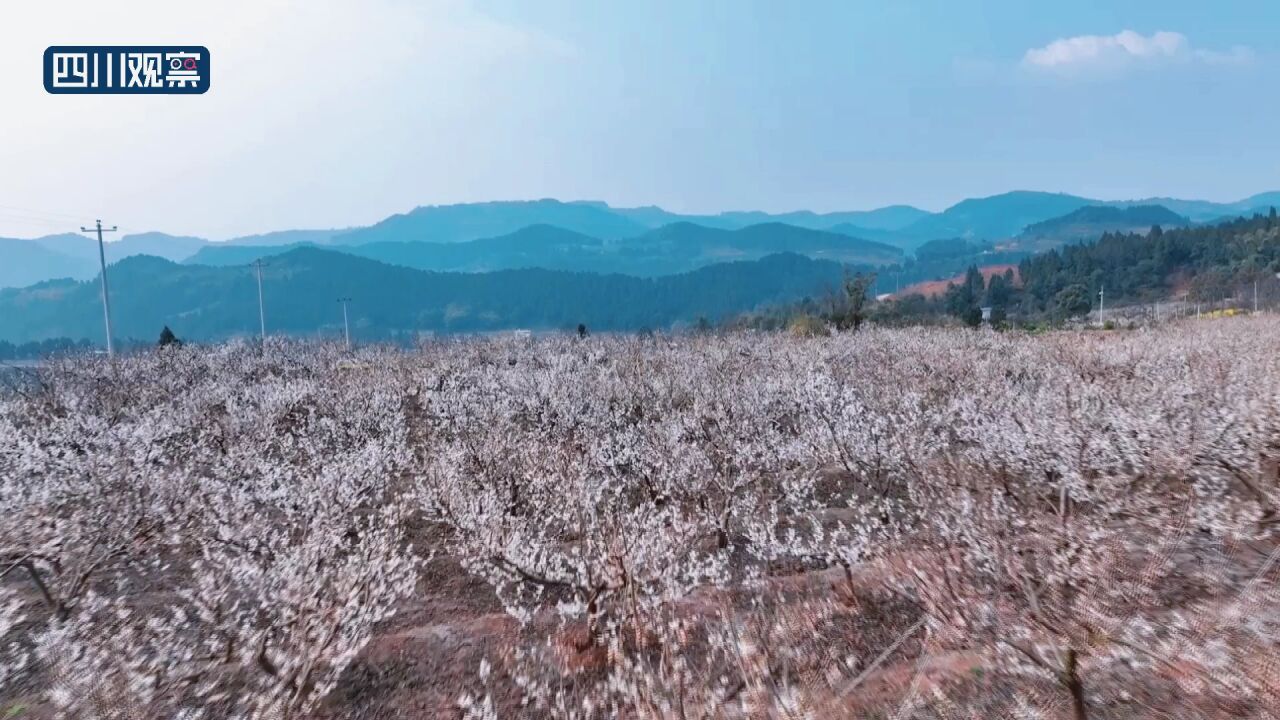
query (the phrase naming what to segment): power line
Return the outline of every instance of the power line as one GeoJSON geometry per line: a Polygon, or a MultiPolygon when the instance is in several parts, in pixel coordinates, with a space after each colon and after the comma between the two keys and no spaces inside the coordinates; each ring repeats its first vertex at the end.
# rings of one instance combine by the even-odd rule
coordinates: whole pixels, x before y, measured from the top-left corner
{"type": "Polygon", "coordinates": [[[266,340],[265,319],[263,296],[262,275],[262,268],[265,264],[260,258],[255,260],[253,264],[256,270],[260,321],[261,340],[264,348],[266,340]]]}
{"type": "MultiPolygon", "coordinates": [[[[99,251],[101,274],[101,285],[108,357],[114,356],[111,316],[109,301],[109,295],[103,239],[103,232],[115,232],[118,228],[114,226],[110,228],[103,229],[101,220],[95,220],[99,251]]],[[[81,232],[91,232],[94,230],[81,226],[81,232]]]]}
{"type": "Polygon", "coordinates": [[[336,300],[342,305],[344,328],[344,334],[346,350],[349,352],[351,349],[351,345],[349,329],[348,310],[347,306],[351,299],[350,297],[341,297],[336,300]]]}

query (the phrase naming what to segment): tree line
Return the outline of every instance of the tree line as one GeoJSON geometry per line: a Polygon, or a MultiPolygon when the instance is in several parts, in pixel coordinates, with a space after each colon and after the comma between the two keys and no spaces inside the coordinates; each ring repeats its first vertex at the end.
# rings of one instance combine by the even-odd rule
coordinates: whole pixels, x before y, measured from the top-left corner
{"type": "Polygon", "coordinates": [[[874,321],[889,325],[932,324],[957,321],[976,327],[985,321],[994,325],[1055,323],[1086,315],[1099,306],[1101,292],[1107,303],[1125,304],[1177,298],[1196,303],[1212,303],[1242,294],[1257,281],[1270,288],[1280,270],[1280,224],[1274,207],[1270,213],[1214,225],[1168,230],[1154,225],[1148,233],[1105,233],[1095,242],[1069,245],[1022,259],[1017,268],[986,278],[975,264],[970,266],[961,282],[949,284],[943,295],[929,297],[913,293],[876,304],[869,314],[874,321]]]}
{"type": "Polygon", "coordinates": [[[922,249],[924,257],[910,267],[970,261],[959,282],[951,282],[941,294],[906,293],[876,302],[872,292],[885,286],[883,273],[903,273],[908,266],[895,266],[877,276],[871,272],[849,270],[842,285],[829,287],[826,294],[737,316],[726,327],[771,330],[790,328],[799,334],[820,334],[832,330],[858,329],[864,320],[887,326],[963,324],[974,328],[986,323],[995,327],[1052,325],[1090,314],[1099,305],[1101,292],[1110,306],[1177,298],[1192,303],[1212,303],[1247,294],[1255,283],[1269,296],[1280,296],[1280,221],[1273,207],[1270,213],[1206,226],[1166,230],[1157,225],[1147,233],[1106,233],[1094,242],[1075,244],[1022,258],[1015,269],[984,274],[975,261],[974,247],[962,240],[938,241],[922,249]]]}

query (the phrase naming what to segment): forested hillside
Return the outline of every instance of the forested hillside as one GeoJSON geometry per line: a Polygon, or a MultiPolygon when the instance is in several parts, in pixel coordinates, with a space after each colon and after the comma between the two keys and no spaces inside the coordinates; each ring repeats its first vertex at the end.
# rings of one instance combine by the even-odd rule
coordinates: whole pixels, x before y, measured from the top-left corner
{"type": "Polygon", "coordinates": [[[1135,206],[1129,207],[1087,206],[1060,217],[1029,225],[1017,238],[1017,245],[1021,248],[1031,250],[1050,249],[1064,244],[1095,240],[1107,233],[1143,233],[1157,225],[1166,229],[1190,226],[1190,220],[1161,206],[1135,206]]]}
{"type": "MultiPolygon", "coordinates": [[[[730,260],[754,260],[774,253],[791,252],[814,258],[854,264],[887,265],[900,262],[904,254],[896,247],[840,234],[777,223],[766,223],[733,230],[712,228],[682,221],[623,240],[595,237],[551,225],[532,225],[506,235],[459,242],[376,241],[357,245],[334,244],[326,247],[335,251],[403,267],[433,271],[479,272],[527,268],[608,274],[617,273],[643,277],[676,274],[730,260]]],[[[279,255],[301,246],[267,246],[209,245],[187,259],[188,264],[245,265],[256,259],[279,255]]]]}
{"type": "MultiPolygon", "coordinates": [[[[1023,258],[1015,267],[1000,260],[1000,253],[973,253],[974,246],[962,240],[929,243],[915,262],[933,263],[939,268],[968,259],[976,260],[958,279],[949,282],[940,293],[909,288],[867,309],[867,319],[891,326],[959,322],[976,327],[986,321],[998,326],[1010,324],[1037,325],[1087,315],[1105,302],[1109,308],[1131,303],[1177,300],[1195,304],[1214,303],[1258,291],[1273,302],[1280,301],[1280,222],[1273,208],[1268,214],[1206,226],[1167,230],[1157,225],[1141,233],[1106,233],[1096,242],[1069,245],[1023,258]]],[[[800,317],[814,316],[829,319],[833,308],[810,302],[737,318],[737,322],[762,327],[781,327],[800,317]]],[[[867,283],[867,287],[885,286],[881,278],[867,283]]],[[[939,283],[926,283],[931,290],[939,283]]]]}
{"type": "Polygon", "coordinates": [[[1156,226],[1149,233],[1105,234],[1095,243],[1068,246],[1031,257],[1021,263],[1021,276],[1033,309],[1049,310],[1056,295],[1071,286],[1083,286],[1094,292],[1102,288],[1116,301],[1158,298],[1185,291],[1208,300],[1229,292],[1233,285],[1272,275],[1280,270],[1280,223],[1273,208],[1269,215],[1237,220],[1211,226],[1169,230],[1156,226]]]}
{"type": "MultiPolygon", "coordinates": [[[[711,321],[767,305],[794,301],[838,286],[844,270],[840,264],[789,254],[772,255],[758,261],[722,263],[690,273],[651,278],[531,269],[481,273],[433,273],[405,268],[306,246],[273,259],[263,276],[268,331],[298,335],[340,332],[341,313],[334,299],[349,296],[353,336],[365,340],[411,337],[420,332],[466,332],[511,329],[570,329],[583,322],[591,329],[623,330],[660,329],[704,319],[711,321]]],[[[251,268],[182,265],[141,255],[109,267],[116,335],[122,338],[152,338],[166,325],[183,338],[201,340],[256,334],[258,327],[257,289],[251,268]]],[[[25,289],[0,291],[0,339],[18,343],[47,338],[101,338],[102,316],[98,282],[55,281],[25,289]]]]}

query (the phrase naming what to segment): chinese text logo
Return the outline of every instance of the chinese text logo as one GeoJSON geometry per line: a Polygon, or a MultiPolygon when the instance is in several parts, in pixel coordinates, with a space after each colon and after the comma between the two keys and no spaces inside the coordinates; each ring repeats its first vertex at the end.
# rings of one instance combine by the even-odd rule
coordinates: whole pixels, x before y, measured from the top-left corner
{"type": "Polygon", "coordinates": [[[199,94],[209,89],[209,50],[201,46],[54,46],[46,49],[43,64],[45,89],[52,94],[199,94]]]}

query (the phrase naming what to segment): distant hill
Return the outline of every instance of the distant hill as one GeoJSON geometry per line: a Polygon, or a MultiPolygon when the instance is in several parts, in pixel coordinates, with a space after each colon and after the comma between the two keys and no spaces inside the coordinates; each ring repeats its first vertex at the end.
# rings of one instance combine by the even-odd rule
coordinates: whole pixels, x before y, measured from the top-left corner
{"type": "MultiPolygon", "coordinates": [[[[477,203],[420,207],[364,228],[283,230],[213,242],[196,237],[146,233],[107,238],[108,262],[143,254],[199,264],[239,265],[308,245],[341,247],[344,252],[424,269],[477,271],[525,267],[653,275],[682,272],[730,257],[749,259],[769,252],[794,251],[813,257],[849,258],[855,261],[890,262],[883,248],[851,245],[835,236],[912,251],[933,240],[960,239],[977,244],[997,244],[1018,237],[1026,227],[1059,218],[1081,208],[1160,205],[1193,222],[1201,223],[1267,212],[1272,205],[1280,205],[1280,192],[1263,193],[1231,203],[1171,199],[1103,201],[1055,193],[1020,191],[964,201],[935,214],[907,205],[895,205],[865,211],[765,213],[753,210],[701,215],[674,213],[658,207],[616,208],[602,202],[549,200],[477,203]],[[723,233],[779,224],[794,230],[766,232],[787,242],[759,243],[751,230],[741,237],[707,234],[690,226],[723,233]],[[453,244],[492,240],[457,251],[407,246],[414,243],[453,244]],[[798,230],[826,233],[817,245],[798,230]],[[664,240],[663,232],[688,236],[681,244],[664,240]],[[558,231],[579,236],[554,237],[558,231]],[[685,229],[666,232],[671,225],[685,229]]],[[[0,274],[0,285],[61,277],[85,279],[96,274],[97,247],[94,240],[82,234],[69,233],[30,240],[58,255],[20,261],[15,254],[31,248],[10,249],[11,261],[0,248],[0,264],[25,263],[18,273],[0,274]]]]}
{"type": "Polygon", "coordinates": [[[593,237],[616,239],[637,235],[647,230],[647,226],[592,204],[560,202],[556,199],[521,202],[496,202],[420,207],[405,214],[394,215],[370,227],[346,232],[332,237],[334,243],[346,245],[358,245],[376,242],[427,242],[444,243],[459,242],[506,235],[532,225],[552,225],[593,237]]]}
{"type": "MultiPolygon", "coordinates": [[[[82,280],[93,278],[98,274],[100,264],[97,240],[78,233],[64,233],[31,239],[0,239],[0,287],[22,287],[42,281],[63,278],[82,280]]],[[[209,243],[199,238],[166,235],[162,233],[144,233],[129,235],[104,243],[104,253],[109,264],[136,255],[153,255],[175,260],[186,258],[209,243]]]]}
{"type": "Polygon", "coordinates": [[[733,230],[709,228],[693,223],[683,222],[666,226],[619,244],[621,258],[627,265],[636,267],[639,274],[657,274],[667,268],[684,263],[703,264],[726,260],[750,259],[777,252],[793,252],[817,259],[824,259],[851,264],[878,265],[892,264],[901,260],[901,251],[893,246],[826,231],[808,229],[780,223],[766,223],[733,230]]]}
{"type": "Polygon", "coordinates": [[[1192,224],[1190,220],[1160,205],[1142,205],[1123,207],[1101,206],[1085,206],[1060,217],[1027,226],[1017,239],[1026,249],[1041,250],[1068,243],[1096,240],[1106,232],[1138,233],[1144,234],[1156,225],[1166,228],[1186,227],[1192,224]]]}
{"type": "MultiPolygon", "coordinates": [[[[425,331],[446,332],[490,331],[511,328],[568,329],[581,322],[594,330],[658,329],[707,317],[713,321],[763,306],[790,302],[837,287],[844,271],[841,265],[790,254],[772,255],[756,261],[722,263],[683,274],[653,278],[564,272],[535,269],[466,274],[425,272],[311,247],[301,247],[274,258],[264,274],[267,325],[270,332],[300,335],[338,332],[341,317],[333,298],[350,295],[352,332],[359,339],[382,339],[425,331]]],[[[136,255],[110,267],[114,322],[119,337],[151,338],[165,324],[183,339],[210,340],[256,332],[257,298],[253,273],[247,268],[180,265],[155,257],[136,255]]],[[[0,290],[0,339],[18,343],[54,337],[101,339],[101,312],[97,280],[85,282],[57,282],[29,288],[0,290]]]]}
{"type": "MultiPolygon", "coordinates": [[[[910,205],[893,205],[867,211],[849,211],[818,214],[807,212],[786,213],[773,216],[768,221],[785,223],[813,229],[831,229],[839,225],[846,225],[873,231],[892,231],[899,230],[932,214],[910,205]]],[[[732,216],[751,215],[747,213],[727,213],[732,216]]]]}
{"type": "Polygon", "coordinates": [[[537,268],[583,272],[629,272],[612,261],[613,255],[605,255],[605,241],[579,233],[550,225],[533,225],[503,236],[456,243],[381,242],[339,249],[374,260],[423,270],[469,272],[476,272],[528,268],[537,268]]]}
{"type": "MultiPolygon", "coordinates": [[[[198,237],[170,235],[158,232],[125,235],[117,241],[104,243],[108,264],[135,255],[151,255],[174,261],[183,260],[210,242],[198,237]]],[[[91,247],[96,251],[96,241],[90,240],[91,247]]]]}
{"type": "Polygon", "coordinates": [[[306,244],[327,244],[337,235],[351,232],[360,228],[348,228],[344,229],[312,230],[287,230],[242,236],[227,240],[221,244],[228,245],[271,246],[288,246],[306,244]]]}
{"type": "MultiPolygon", "coordinates": [[[[624,240],[604,240],[550,225],[534,225],[503,236],[456,243],[409,242],[376,242],[359,245],[332,245],[334,250],[395,265],[424,270],[474,272],[528,268],[651,276],[677,274],[728,260],[751,260],[782,252],[793,252],[813,258],[860,265],[885,265],[901,261],[901,252],[895,247],[838,234],[770,222],[736,230],[714,229],[691,223],[677,223],[624,240]]],[[[187,260],[188,264],[244,265],[258,258],[282,254],[296,247],[208,246],[187,260]]]]}
{"type": "Polygon", "coordinates": [[[689,223],[720,230],[738,230],[755,225],[779,223],[811,230],[827,230],[840,227],[839,233],[871,240],[897,240],[896,231],[931,215],[926,211],[902,204],[873,210],[824,213],[802,211],[774,214],[755,211],[736,211],[710,215],[678,214],[653,206],[634,208],[615,208],[598,201],[559,202],[555,199],[523,202],[499,202],[421,207],[402,215],[396,215],[367,228],[337,233],[324,242],[344,245],[357,245],[375,242],[458,242],[502,236],[532,225],[550,225],[605,240],[625,239],[672,224],[689,223]]]}
{"type": "Polygon", "coordinates": [[[939,213],[928,214],[900,227],[875,227],[848,223],[832,226],[829,230],[890,244],[911,250],[930,240],[958,238],[982,242],[997,242],[1019,236],[1026,227],[1058,218],[1085,207],[1107,207],[1122,208],[1160,206],[1178,216],[1182,222],[1206,223],[1266,213],[1271,206],[1280,206],[1280,192],[1263,193],[1232,203],[1156,198],[1139,200],[1105,201],[1058,193],[1015,191],[995,196],[965,200],[939,213]]]}
{"type": "Polygon", "coordinates": [[[903,250],[912,250],[927,240],[923,240],[899,230],[878,229],[859,226],[849,223],[840,223],[827,229],[828,231],[887,244],[903,250]]]}
{"type": "MultiPolygon", "coordinates": [[[[60,278],[88,279],[97,275],[100,263],[97,240],[78,233],[64,233],[31,239],[16,239],[0,238],[0,287],[21,287],[42,281],[60,278]]],[[[149,254],[177,260],[187,257],[207,243],[199,238],[171,236],[160,233],[132,234],[104,244],[104,251],[108,264],[134,255],[149,254]]]]}
{"type": "MultiPolygon", "coordinates": [[[[911,249],[931,240],[957,238],[975,241],[996,242],[1021,236],[1027,227],[1061,218],[1085,207],[1108,207],[1120,209],[1160,206],[1169,212],[1167,222],[1183,224],[1194,221],[1208,221],[1242,214],[1247,215],[1271,198],[1280,197],[1280,193],[1266,193],[1234,203],[1223,204],[1198,201],[1155,199],[1136,201],[1101,201],[1067,194],[1024,191],[1015,191],[995,196],[965,200],[939,213],[922,218],[900,229],[875,233],[863,233],[864,237],[911,249]]],[[[835,231],[857,233],[857,228],[835,227],[835,231]]]]}
{"type": "MultiPolygon", "coordinates": [[[[148,232],[117,237],[110,235],[105,236],[104,248],[107,262],[111,263],[135,255],[152,255],[176,261],[190,256],[208,243],[205,239],[187,236],[175,236],[157,232],[148,232]]],[[[96,238],[87,234],[66,233],[33,239],[32,241],[46,248],[73,258],[92,261],[94,265],[98,264],[98,246],[96,238]]]]}
{"type": "Polygon", "coordinates": [[[970,257],[989,249],[986,244],[958,238],[949,238],[932,240],[923,244],[915,250],[916,259],[923,262],[930,261],[939,261],[970,257]]]}
{"type": "Polygon", "coordinates": [[[1107,204],[1119,206],[1152,205],[1160,205],[1196,223],[1204,223],[1239,217],[1251,217],[1255,214],[1266,214],[1270,207],[1275,206],[1280,207],[1280,192],[1265,192],[1238,201],[1227,203],[1217,203],[1206,201],[1171,198],[1150,198],[1142,200],[1116,202],[1107,204]]]}
{"type": "Polygon", "coordinates": [[[1107,303],[1148,302],[1180,294],[1191,302],[1210,302],[1246,294],[1260,283],[1262,292],[1274,299],[1276,288],[1272,274],[1280,272],[1280,221],[1268,214],[1258,217],[1149,232],[1147,227],[1140,233],[1108,232],[1094,242],[1071,244],[1030,256],[1019,264],[1032,309],[1047,311],[1055,310],[1058,294],[1074,286],[1083,286],[1092,294],[1105,287],[1107,303]]]}
{"type": "Polygon", "coordinates": [[[903,228],[900,232],[920,242],[945,238],[961,238],[971,240],[997,240],[1015,236],[1026,226],[1065,214],[1094,203],[1087,199],[1070,195],[1039,192],[1017,191],[991,197],[965,200],[937,214],[923,218],[903,228]]]}
{"type": "MultiPolygon", "coordinates": [[[[182,264],[195,265],[204,265],[218,267],[248,265],[259,259],[263,259],[281,255],[301,247],[315,247],[310,243],[252,245],[243,245],[227,243],[211,243],[183,260],[182,264]]],[[[356,248],[342,248],[351,255],[356,248]]]]}
{"type": "Polygon", "coordinates": [[[54,278],[76,278],[81,279],[92,277],[96,272],[97,264],[86,259],[72,257],[54,250],[33,240],[0,238],[0,287],[23,287],[54,278]]]}
{"type": "Polygon", "coordinates": [[[769,213],[758,211],[729,211],[716,214],[683,214],[671,212],[655,206],[631,208],[614,208],[605,203],[597,201],[581,201],[580,203],[618,214],[650,228],[682,222],[687,222],[719,229],[739,229],[752,225],[776,222],[811,229],[827,230],[842,224],[873,230],[897,230],[931,213],[908,205],[895,205],[864,211],[842,211],[823,213],[808,211],[796,211],[780,213],[769,213]]]}

